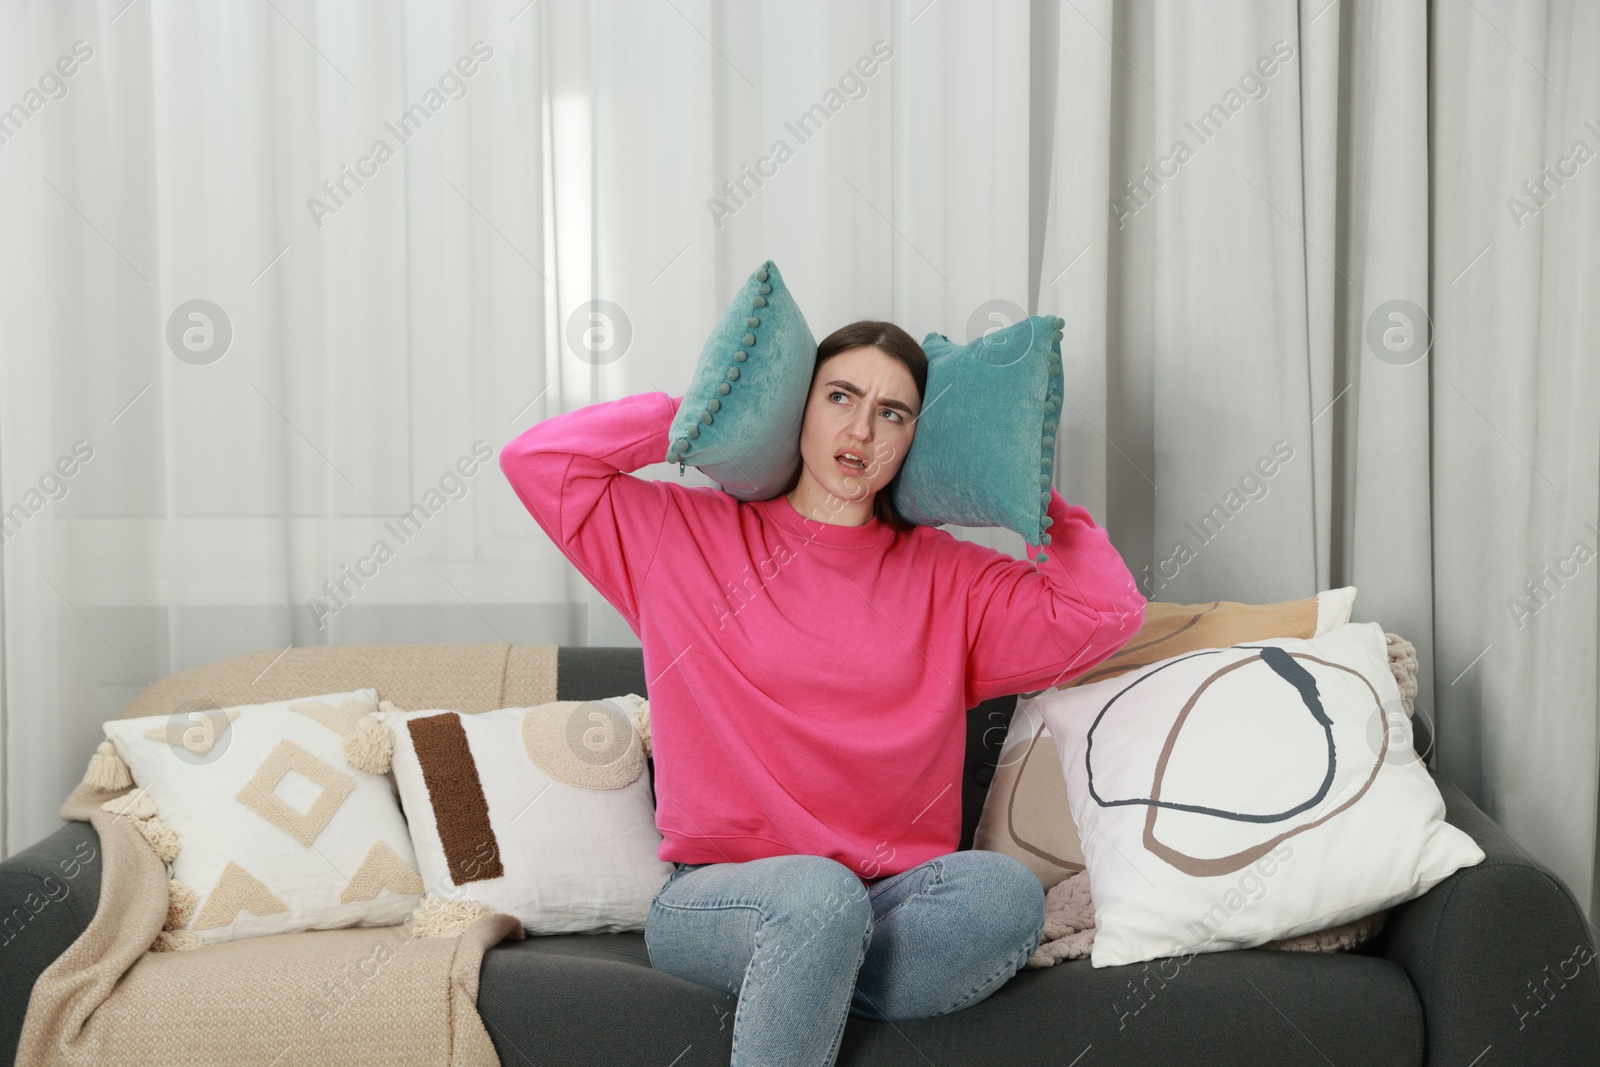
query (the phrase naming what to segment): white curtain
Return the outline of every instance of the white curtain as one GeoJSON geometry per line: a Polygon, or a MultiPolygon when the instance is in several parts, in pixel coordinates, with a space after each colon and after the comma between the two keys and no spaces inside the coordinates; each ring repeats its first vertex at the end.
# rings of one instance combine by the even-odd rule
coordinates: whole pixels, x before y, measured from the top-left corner
{"type": "Polygon", "coordinates": [[[1435,4],[1430,59],[1434,73],[1432,290],[1436,335],[1431,392],[1435,663],[1432,671],[1440,729],[1440,761],[1526,851],[1555,870],[1586,905],[1591,923],[1600,919],[1600,884],[1596,876],[1597,574],[1600,548],[1600,348],[1600,5],[1589,0],[1485,4],[1435,4]]]}
{"type": "MultiPolygon", "coordinates": [[[[1419,708],[1436,725],[1439,772],[1455,779],[1595,911],[1597,573],[1597,484],[1596,263],[1600,163],[1576,162],[1574,141],[1600,151],[1596,4],[1542,2],[1121,4],[1103,0],[921,0],[795,4],[692,0],[205,4],[117,0],[68,7],[38,2],[0,8],[0,329],[0,460],[4,855],[45,835],[107,720],[154,678],[245,651],[318,643],[459,641],[635,644],[632,632],[545,540],[501,479],[493,454],[533,421],[601,399],[685,388],[705,335],[739,282],[765,258],[779,262],[817,336],[864,317],[960,339],[1023,313],[1064,315],[1068,380],[1057,484],[1102,520],[1152,599],[1268,601],[1357,584],[1357,613],[1415,641],[1425,669],[1419,708]]],[[[1007,531],[957,530],[998,549],[1021,550],[1007,531]]]]}

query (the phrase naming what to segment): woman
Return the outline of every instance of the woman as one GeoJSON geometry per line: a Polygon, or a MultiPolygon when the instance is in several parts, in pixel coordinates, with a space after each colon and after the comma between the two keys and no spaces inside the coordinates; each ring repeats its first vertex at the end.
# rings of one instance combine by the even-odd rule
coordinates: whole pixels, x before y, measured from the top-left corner
{"type": "Polygon", "coordinates": [[[532,516],[641,638],[649,697],[661,859],[676,864],[650,906],[644,937],[652,967],[736,995],[732,1064],[834,1064],[847,1014],[894,1020],[935,1016],[972,1006],[1003,986],[1038,946],[1044,921],[1042,884],[1021,862],[998,852],[959,850],[966,710],[991,697],[1054,686],[1109,657],[1139,628],[1145,603],[1117,552],[1086,512],[1051,490],[1048,562],[1025,562],[933,527],[907,524],[894,509],[888,492],[914,439],[926,382],[927,357],[911,337],[891,323],[864,320],[838,330],[820,343],[802,423],[800,467],[783,493],[746,503],[716,488],[626,477],[626,473],[661,461],[681,398],[649,392],[546,418],[503,448],[501,467],[532,516]]]}

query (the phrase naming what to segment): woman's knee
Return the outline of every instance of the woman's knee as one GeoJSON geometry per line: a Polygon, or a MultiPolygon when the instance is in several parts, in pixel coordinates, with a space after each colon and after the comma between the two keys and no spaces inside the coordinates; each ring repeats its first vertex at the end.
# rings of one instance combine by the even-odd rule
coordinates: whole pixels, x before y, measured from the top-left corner
{"type": "Polygon", "coordinates": [[[762,903],[762,919],[756,936],[749,980],[766,980],[796,961],[804,961],[803,969],[813,970],[820,966],[832,970],[858,967],[872,936],[872,911],[868,894],[859,880],[844,865],[823,856],[790,856],[773,865],[775,876],[762,903]]]}
{"type": "Polygon", "coordinates": [[[915,953],[879,958],[877,969],[863,974],[853,1012],[872,1018],[898,1020],[926,1018],[961,1010],[989,996],[1013,976],[1037,948],[1044,921],[1044,889],[1036,876],[1022,862],[1002,853],[967,850],[938,857],[940,876],[930,889],[931,896],[944,902],[917,913],[913,927],[901,926],[895,936],[927,940],[929,931],[942,931],[941,956],[948,966],[942,970],[907,964],[918,959],[915,953]]]}
{"type": "Polygon", "coordinates": [[[973,892],[981,894],[986,903],[986,921],[1011,928],[991,932],[997,937],[1007,934],[1014,940],[1041,935],[1045,917],[1045,892],[1039,878],[1021,861],[1007,854],[982,850],[968,850],[941,857],[946,866],[944,880],[961,879],[969,883],[973,892]]]}
{"type": "Polygon", "coordinates": [[[748,861],[714,873],[723,876],[709,883],[693,881],[696,871],[687,874],[653,901],[646,924],[646,944],[653,964],[689,975],[709,971],[718,974],[719,980],[704,983],[722,986],[753,960],[757,977],[802,953],[814,958],[833,958],[845,963],[864,954],[872,932],[873,914],[868,890],[848,868],[831,858],[809,855],[791,855],[748,861]]]}
{"type": "Polygon", "coordinates": [[[778,857],[778,870],[767,899],[765,919],[769,922],[822,925],[842,928],[847,932],[870,931],[873,916],[869,894],[860,879],[841,863],[828,857],[808,855],[778,857]]]}
{"type": "Polygon", "coordinates": [[[1033,910],[1038,924],[1042,926],[1045,910],[1045,891],[1037,875],[1018,859],[1002,853],[993,853],[997,858],[996,879],[1000,887],[999,891],[1005,894],[1012,907],[1020,914],[1033,910]]]}

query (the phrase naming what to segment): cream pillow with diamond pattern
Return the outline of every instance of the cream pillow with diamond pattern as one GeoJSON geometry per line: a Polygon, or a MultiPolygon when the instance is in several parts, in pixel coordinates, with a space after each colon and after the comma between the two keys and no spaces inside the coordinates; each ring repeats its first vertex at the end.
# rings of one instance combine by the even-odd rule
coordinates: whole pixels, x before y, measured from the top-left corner
{"type": "Polygon", "coordinates": [[[172,909],[160,948],[184,948],[293,931],[402,924],[418,906],[423,888],[407,827],[389,778],[350,767],[342,746],[358,720],[378,708],[376,689],[368,689],[222,709],[212,708],[105,722],[104,732],[132,776],[133,791],[108,803],[140,820],[141,830],[170,866],[172,909]]]}

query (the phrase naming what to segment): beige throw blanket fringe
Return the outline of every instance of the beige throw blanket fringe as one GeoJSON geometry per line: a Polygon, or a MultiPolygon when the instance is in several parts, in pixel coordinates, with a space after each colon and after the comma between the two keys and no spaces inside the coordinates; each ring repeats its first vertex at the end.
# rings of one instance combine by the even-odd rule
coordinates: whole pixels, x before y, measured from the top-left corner
{"type": "Polygon", "coordinates": [[[151,1064],[232,1067],[248,1062],[279,1067],[328,1064],[499,1067],[500,1062],[476,1006],[481,961],[487,949],[504,939],[521,940],[526,934],[517,918],[499,913],[484,914],[457,937],[411,939],[411,925],[320,930],[245,939],[181,951],[151,951],[170,906],[167,868],[127,817],[103,810],[101,804],[130,790],[102,791],[79,784],[59,809],[63,819],[89,822],[98,833],[102,864],[100,901],[88,929],[40,976],[33,989],[18,1048],[19,1065],[151,1064]]]}

